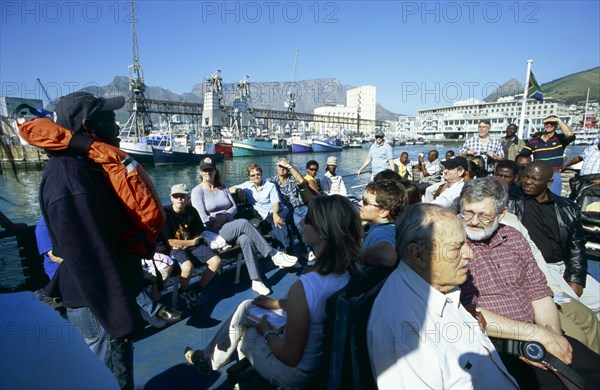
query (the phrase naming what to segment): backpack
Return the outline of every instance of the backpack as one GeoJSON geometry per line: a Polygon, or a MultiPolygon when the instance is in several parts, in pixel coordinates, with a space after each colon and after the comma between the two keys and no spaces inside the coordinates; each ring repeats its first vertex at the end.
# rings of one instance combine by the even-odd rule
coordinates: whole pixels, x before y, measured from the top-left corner
{"type": "Polygon", "coordinates": [[[128,252],[135,254],[146,254],[152,250],[165,222],[165,213],[157,192],[150,178],[141,165],[125,152],[116,147],[100,141],[94,140],[82,134],[73,132],[56,124],[48,118],[38,118],[16,123],[21,137],[30,144],[49,151],[69,151],[86,156],[100,165],[106,173],[113,188],[120,199],[129,217],[134,222],[135,230],[127,233],[123,240],[137,242],[134,246],[128,248],[128,252]]]}

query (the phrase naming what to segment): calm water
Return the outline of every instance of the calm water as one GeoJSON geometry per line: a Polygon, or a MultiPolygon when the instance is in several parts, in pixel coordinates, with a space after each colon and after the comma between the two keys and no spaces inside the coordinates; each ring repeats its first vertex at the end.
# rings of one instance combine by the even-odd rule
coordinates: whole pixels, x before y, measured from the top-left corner
{"type": "MultiPolygon", "coordinates": [[[[306,162],[314,159],[320,164],[318,177],[323,176],[325,161],[330,154],[338,158],[338,174],[347,175],[344,179],[346,186],[351,194],[359,196],[370,178],[370,174],[363,174],[358,177],[351,174],[357,171],[367,157],[368,148],[361,149],[348,149],[341,152],[333,153],[286,154],[271,156],[237,158],[225,161],[217,165],[227,186],[238,184],[247,179],[246,168],[250,163],[256,162],[262,166],[265,177],[270,177],[276,174],[275,163],[279,157],[285,156],[304,175],[306,162]]],[[[18,181],[9,174],[0,175],[0,210],[14,222],[35,224],[41,215],[39,208],[38,195],[39,185],[42,175],[42,170],[20,171],[18,181]]],[[[168,202],[170,187],[178,183],[185,183],[191,188],[198,183],[196,165],[185,167],[148,167],[147,170],[153,181],[163,201],[168,202]]],[[[441,159],[447,150],[458,151],[459,145],[432,145],[418,146],[408,145],[394,147],[394,155],[396,159],[402,151],[408,151],[410,160],[415,161],[419,152],[427,153],[431,149],[438,149],[441,159]]],[[[570,159],[582,151],[586,146],[570,146],[567,150],[570,159]]]]}

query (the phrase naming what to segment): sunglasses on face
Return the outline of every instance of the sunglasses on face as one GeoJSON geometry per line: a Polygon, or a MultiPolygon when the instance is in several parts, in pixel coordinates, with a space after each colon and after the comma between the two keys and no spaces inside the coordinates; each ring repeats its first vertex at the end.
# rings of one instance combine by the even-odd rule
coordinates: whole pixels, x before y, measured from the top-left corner
{"type": "Polygon", "coordinates": [[[312,171],[316,171],[319,169],[315,167],[309,167],[311,168],[307,168],[307,170],[312,171]]]}
{"type": "Polygon", "coordinates": [[[364,206],[368,206],[370,205],[378,208],[382,207],[374,203],[370,203],[363,195],[362,199],[362,203],[364,206]]]}
{"type": "Polygon", "coordinates": [[[186,199],[187,195],[183,194],[175,194],[171,195],[174,199],[186,199]]]}

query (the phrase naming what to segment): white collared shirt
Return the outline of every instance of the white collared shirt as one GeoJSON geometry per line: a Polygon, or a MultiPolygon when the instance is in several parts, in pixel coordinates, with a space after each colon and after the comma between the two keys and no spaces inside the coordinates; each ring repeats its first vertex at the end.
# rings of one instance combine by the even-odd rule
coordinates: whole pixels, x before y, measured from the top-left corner
{"type": "Polygon", "coordinates": [[[506,389],[519,388],[516,382],[509,374],[490,340],[483,332],[476,321],[460,303],[460,289],[457,287],[444,295],[433,288],[402,261],[398,267],[388,278],[374,303],[368,324],[367,338],[372,369],[379,389],[410,389],[427,388],[440,389],[499,388],[506,389]]]}

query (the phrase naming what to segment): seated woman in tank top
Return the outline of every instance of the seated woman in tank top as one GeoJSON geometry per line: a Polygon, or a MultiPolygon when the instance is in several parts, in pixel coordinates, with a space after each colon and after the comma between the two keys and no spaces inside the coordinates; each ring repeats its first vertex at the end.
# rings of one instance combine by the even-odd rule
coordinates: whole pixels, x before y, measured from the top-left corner
{"type": "Polygon", "coordinates": [[[316,259],[314,267],[291,286],[285,299],[276,300],[263,296],[242,302],[230,319],[223,323],[216,335],[203,350],[185,349],[185,360],[194,365],[204,374],[224,367],[237,348],[239,359],[247,357],[259,374],[271,383],[284,388],[302,388],[314,381],[322,356],[323,325],[326,315],[326,300],[346,285],[352,276],[360,272],[362,229],[357,211],[350,201],[339,195],[315,197],[309,205],[303,228],[303,241],[314,248],[316,259]],[[265,317],[257,324],[246,318],[252,304],[268,309],[283,309],[286,313],[286,322],[281,334],[270,330],[265,317]]]}
{"type": "Polygon", "coordinates": [[[229,243],[236,243],[241,247],[252,284],[252,289],[260,295],[268,295],[272,292],[265,286],[261,279],[256,261],[256,253],[260,253],[264,257],[271,256],[272,261],[281,268],[295,266],[298,258],[276,250],[268,244],[264,238],[247,219],[233,219],[237,213],[237,207],[227,188],[222,184],[219,172],[211,158],[206,157],[199,167],[200,184],[193,188],[191,192],[191,203],[198,211],[207,230],[217,233],[229,243]]]}

